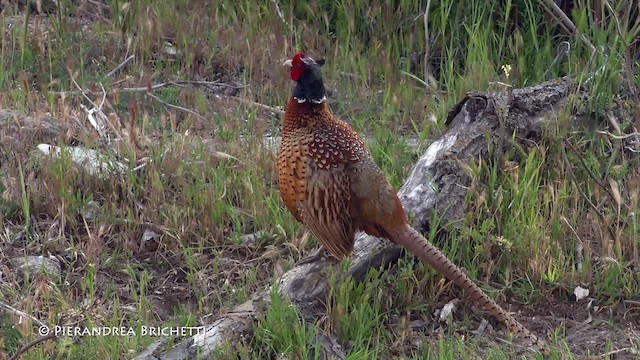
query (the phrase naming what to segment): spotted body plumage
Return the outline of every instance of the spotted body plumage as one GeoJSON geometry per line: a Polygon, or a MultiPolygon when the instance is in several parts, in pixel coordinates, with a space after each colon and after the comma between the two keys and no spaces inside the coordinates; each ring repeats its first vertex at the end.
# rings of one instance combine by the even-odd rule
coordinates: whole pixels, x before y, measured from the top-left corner
{"type": "Polygon", "coordinates": [[[361,164],[370,164],[374,171],[379,171],[365,145],[349,125],[333,117],[324,103],[300,102],[292,97],[287,106],[283,127],[283,135],[277,163],[279,175],[279,184],[284,203],[298,221],[303,222],[332,255],[340,259],[350,255],[353,248],[353,236],[362,224],[354,221],[354,211],[362,210],[352,204],[352,200],[360,195],[352,190],[354,183],[358,183],[368,171],[362,168],[361,164]]]}
{"type": "Polygon", "coordinates": [[[327,108],[324,88],[320,68],[323,62],[316,62],[300,52],[284,64],[291,67],[291,79],[297,82],[286,108],[282,126],[282,138],[277,161],[280,192],[284,203],[298,221],[304,224],[324,247],[336,258],[341,259],[352,254],[355,232],[360,230],[374,236],[383,237],[403,246],[421,259],[425,261],[467,292],[474,301],[505,325],[515,334],[523,337],[529,346],[539,350],[543,349],[545,343],[529,331],[481,290],[467,275],[410,225],[397,195],[371,156],[365,145],[349,125],[335,118],[327,108]]]}

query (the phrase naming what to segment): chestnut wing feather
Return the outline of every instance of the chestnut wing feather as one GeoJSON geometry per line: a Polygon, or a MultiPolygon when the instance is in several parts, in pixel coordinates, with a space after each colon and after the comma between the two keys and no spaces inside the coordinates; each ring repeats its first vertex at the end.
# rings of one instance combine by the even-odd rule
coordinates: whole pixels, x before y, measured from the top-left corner
{"type": "Polygon", "coordinates": [[[329,252],[339,260],[352,254],[354,242],[355,226],[352,214],[352,180],[347,169],[356,162],[371,158],[365,145],[348,124],[340,121],[329,122],[325,127],[313,129],[313,141],[309,144],[307,159],[307,177],[304,201],[298,202],[298,212],[302,218],[303,222],[329,252]]]}
{"type": "Polygon", "coordinates": [[[318,170],[311,158],[308,165],[312,173],[308,178],[304,200],[298,202],[298,211],[305,225],[324,247],[337,259],[342,259],[351,255],[353,248],[355,231],[350,213],[350,201],[351,197],[350,180],[346,174],[342,171],[318,170]]]}

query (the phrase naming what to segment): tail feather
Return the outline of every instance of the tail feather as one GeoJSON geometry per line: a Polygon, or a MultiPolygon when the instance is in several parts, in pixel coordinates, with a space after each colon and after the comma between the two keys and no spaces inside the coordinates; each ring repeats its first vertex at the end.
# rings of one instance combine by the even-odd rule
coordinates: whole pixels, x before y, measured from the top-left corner
{"type": "Polygon", "coordinates": [[[522,337],[527,346],[539,351],[544,352],[545,342],[527,329],[512,316],[503,309],[482,290],[457,266],[453,263],[438,249],[408,224],[405,230],[401,231],[386,231],[390,237],[390,240],[406,248],[412,253],[429,264],[446,277],[462,288],[471,298],[474,302],[497,319],[501,323],[505,324],[510,331],[517,337],[522,337]]]}

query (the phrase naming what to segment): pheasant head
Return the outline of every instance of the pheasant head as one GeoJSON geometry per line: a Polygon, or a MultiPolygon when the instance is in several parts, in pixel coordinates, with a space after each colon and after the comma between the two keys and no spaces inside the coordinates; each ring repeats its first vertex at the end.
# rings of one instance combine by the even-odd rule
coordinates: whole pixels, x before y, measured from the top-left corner
{"type": "Polygon", "coordinates": [[[290,59],[284,62],[284,66],[290,67],[290,78],[297,83],[293,90],[293,97],[300,103],[308,102],[321,103],[326,99],[321,70],[321,66],[325,63],[324,59],[316,61],[310,57],[303,53],[297,53],[290,59]]]}

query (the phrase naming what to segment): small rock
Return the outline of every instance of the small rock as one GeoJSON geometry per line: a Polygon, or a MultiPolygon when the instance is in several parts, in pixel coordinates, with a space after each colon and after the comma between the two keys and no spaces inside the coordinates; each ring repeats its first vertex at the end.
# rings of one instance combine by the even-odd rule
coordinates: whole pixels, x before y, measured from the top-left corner
{"type": "Polygon", "coordinates": [[[158,248],[160,236],[161,235],[150,229],[146,229],[143,234],[141,240],[140,246],[141,250],[150,251],[154,251],[158,248]]]}
{"type": "Polygon", "coordinates": [[[164,53],[170,56],[176,56],[178,52],[177,50],[173,44],[169,42],[165,42],[164,53]]]}
{"type": "Polygon", "coordinates": [[[589,294],[589,290],[581,287],[582,286],[577,286],[574,290],[574,294],[576,297],[576,301],[578,301],[588,296],[589,294]]]}
{"type": "Polygon", "coordinates": [[[37,147],[40,151],[46,155],[60,156],[62,151],[66,151],[70,157],[71,160],[91,175],[105,178],[111,175],[120,175],[125,173],[127,166],[123,163],[117,161],[108,155],[92,149],[77,147],[68,147],[62,148],[57,146],[46,144],[39,144],[37,147]]]}
{"type": "Polygon", "coordinates": [[[455,311],[455,307],[459,301],[459,299],[454,299],[445,304],[441,311],[439,315],[439,318],[441,322],[446,322],[451,314],[455,311]]]}
{"type": "Polygon", "coordinates": [[[43,269],[47,274],[52,275],[56,278],[61,278],[61,267],[58,260],[54,257],[34,256],[27,256],[23,257],[11,258],[11,263],[17,268],[20,275],[24,277],[28,271],[32,277],[35,274],[39,274],[43,269]]]}
{"type": "Polygon", "coordinates": [[[263,237],[267,234],[263,231],[259,231],[257,232],[243,235],[242,238],[242,243],[245,245],[254,245],[258,239],[264,238],[263,237]]]}
{"type": "Polygon", "coordinates": [[[480,334],[484,333],[488,326],[490,326],[490,324],[486,319],[482,319],[480,325],[479,323],[478,329],[473,333],[480,334]]]}

